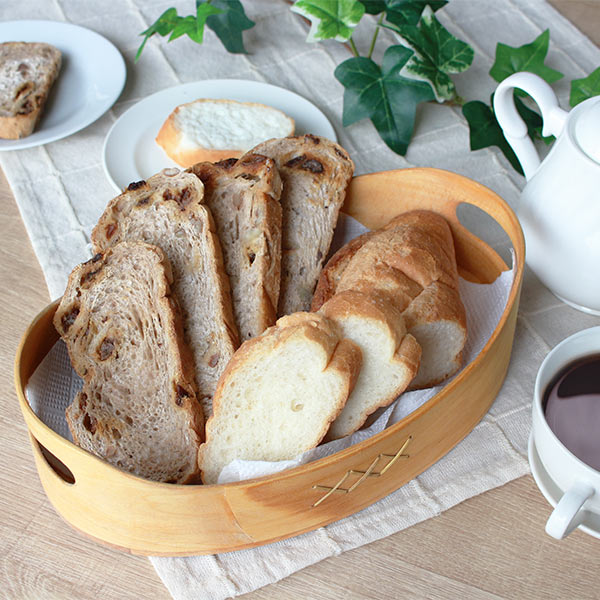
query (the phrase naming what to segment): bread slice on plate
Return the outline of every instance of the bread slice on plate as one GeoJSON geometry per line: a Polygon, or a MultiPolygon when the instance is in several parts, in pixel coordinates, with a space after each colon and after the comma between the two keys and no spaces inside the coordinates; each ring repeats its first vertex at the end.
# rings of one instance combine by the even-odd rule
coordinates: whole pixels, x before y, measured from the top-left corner
{"type": "Polygon", "coordinates": [[[342,147],[322,137],[311,135],[270,140],[256,146],[251,152],[267,156],[275,160],[283,182],[281,199],[282,211],[282,272],[278,316],[309,310],[312,296],[324,262],[328,254],[339,212],[345,198],[346,189],[354,172],[354,164],[342,147]]]}
{"type": "Polygon", "coordinates": [[[67,421],[75,442],[81,447],[129,473],[161,482],[188,483],[198,480],[197,451],[202,438],[203,415],[196,397],[191,358],[183,340],[180,313],[170,293],[171,270],[164,253],[156,246],[135,242],[119,244],[75,268],[69,278],[67,288],[54,317],[54,325],[67,345],[73,368],[84,381],[83,388],[66,411],[67,421]]]}
{"type": "Polygon", "coordinates": [[[242,344],[222,376],[214,400],[214,413],[206,425],[206,443],[200,446],[199,461],[203,482],[211,484],[217,482],[221,470],[234,459],[278,461],[292,458],[318,444],[326,433],[330,424],[341,411],[354,385],[361,363],[361,350],[352,342],[340,337],[338,328],[324,316],[314,313],[298,313],[281,319],[260,336],[242,344]]]}
{"type": "Polygon", "coordinates": [[[385,295],[402,313],[409,333],[416,337],[422,350],[419,372],[407,389],[418,389],[432,386],[442,382],[457,371],[462,363],[462,350],[466,341],[467,332],[466,315],[459,291],[458,275],[452,235],[448,224],[443,217],[432,211],[418,210],[400,214],[381,229],[363,234],[339,250],[330,260],[323,270],[310,309],[317,310],[337,293],[349,290],[385,295]]]}
{"type": "Polygon", "coordinates": [[[282,186],[277,168],[273,160],[259,155],[249,154],[239,160],[233,159],[216,163],[201,162],[189,169],[200,178],[204,185],[204,201],[213,216],[221,243],[225,265],[231,286],[234,314],[242,342],[256,336],[275,323],[280,284],[281,242],[281,207],[279,202],[282,186]]]}
{"type": "Polygon", "coordinates": [[[62,57],[60,51],[50,44],[34,42],[5,42],[0,44],[0,138],[18,139],[31,135],[42,114],[50,91],[60,71],[62,57]]]}
{"type": "Polygon", "coordinates": [[[237,158],[262,141],[276,137],[283,137],[293,135],[295,126],[294,120],[279,110],[263,104],[222,99],[200,99],[176,107],[163,124],[157,136],[156,141],[171,159],[181,166],[188,167],[198,162],[215,162],[229,158],[237,158]]]}
{"type": "Polygon", "coordinates": [[[220,245],[213,220],[207,207],[203,205],[203,183],[193,173],[184,173],[173,170],[130,185],[126,191],[109,202],[92,233],[92,241],[96,252],[101,252],[119,242],[139,240],[159,246],[166,254],[172,266],[174,279],[173,290],[181,306],[184,326],[184,337],[193,354],[198,392],[204,407],[206,416],[210,415],[212,397],[219,377],[238,345],[238,334],[233,316],[229,284],[225,269],[220,245]]]}
{"type": "Polygon", "coordinates": [[[335,295],[321,307],[320,313],[337,323],[344,337],[353,341],[362,349],[362,367],[356,383],[342,411],[332,424],[327,435],[327,439],[337,439],[349,435],[361,427],[369,415],[379,408],[390,404],[406,389],[416,374],[419,366],[421,349],[414,337],[407,333],[401,312],[384,296],[351,291],[345,291],[335,295]]]}

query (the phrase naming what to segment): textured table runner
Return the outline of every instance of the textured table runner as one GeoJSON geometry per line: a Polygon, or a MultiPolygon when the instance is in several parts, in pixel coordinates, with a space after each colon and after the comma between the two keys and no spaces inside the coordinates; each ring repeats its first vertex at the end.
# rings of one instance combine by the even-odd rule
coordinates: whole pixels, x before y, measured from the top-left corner
{"type": "MultiPolygon", "coordinates": [[[[110,39],[119,49],[127,61],[128,79],[123,95],[109,112],[81,132],[46,146],[0,154],[0,163],[12,189],[53,298],[62,294],[70,268],[89,256],[89,232],[114,192],[102,169],[102,146],[108,130],[121,114],[139,100],[159,90],[190,81],[221,78],[239,78],[271,83],[294,91],[315,103],[333,123],[340,142],[356,161],[356,174],[414,166],[438,167],[463,174],[493,189],[514,207],[524,182],[494,148],[470,153],[468,128],[459,109],[433,104],[420,107],[414,137],[406,157],[397,156],[384,145],[368,120],[344,129],[341,124],[343,88],[332,75],[335,66],[350,55],[345,47],[335,42],[306,44],[307,25],[282,1],[244,0],[245,11],[257,25],[244,34],[248,55],[228,55],[210,30],[201,47],[184,37],[169,45],[162,39],[151,39],[137,65],[133,61],[141,32],[169,6],[175,5],[181,15],[193,12],[193,1],[135,0],[108,3],[88,0],[33,0],[23,3],[0,1],[2,20],[37,18],[71,22],[91,29],[110,39]]],[[[526,447],[530,426],[530,403],[536,371],[549,348],[574,331],[600,324],[600,319],[580,313],[559,302],[528,270],[525,276],[511,364],[504,386],[489,413],[465,440],[430,469],[394,493],[357,514],[310,533],[260,548],[206,557],[150,559],[174,598],[217,599],[239,595],[280,579],[312,563],[381,538],[436,515],[462,501],[527,473],[526,447]]],[[[554,85],[562,107],[568,108],[569,80],[587,75],[600,64],[600,50],[543,0],[453,0],[436,14],[443,25],[475,48],[474,66],[455,79],[460,96],[468,100],[488,100],[496,85],[488,74],[499,41],[516,47],[529,42],[550,27],[551,41],[547,64],[565,73],[565,78],[554,85]]],[[[463,218],[484,239],[507,257],[507,237],[473,211],[466,211],[463,218]]],[[[359,47],[366,47],[372,28],[360,26],[355,36],[359,47]]],[[[391,32],[381,31],[382,40],[393,41],[391,32]]]]}

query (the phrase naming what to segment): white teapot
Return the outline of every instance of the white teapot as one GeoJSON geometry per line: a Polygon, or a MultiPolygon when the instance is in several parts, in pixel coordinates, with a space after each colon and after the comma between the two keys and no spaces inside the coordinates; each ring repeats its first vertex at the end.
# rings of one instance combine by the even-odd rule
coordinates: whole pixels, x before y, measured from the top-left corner
{"type": "Polygon", "coordinates": [[[498,86],[494,98],[494,109],[499,123],[522,166],[527,182],[516,210],[526,239],[526,262],[539,278],[557,297],[577,309],[600,316],[600,96],[591,98],[579,104],[570,113],[562,110],[552,89],[543,79],[531,73],[521,72],[508,77],[498,86]],[[519,88],[528,93],[540,107],[543,120],[543,136],[554,135],[557,139],[546,158],[541,163],[533,143],[527,135],[527,128],[514,106],[513,88],[519,88]]]}

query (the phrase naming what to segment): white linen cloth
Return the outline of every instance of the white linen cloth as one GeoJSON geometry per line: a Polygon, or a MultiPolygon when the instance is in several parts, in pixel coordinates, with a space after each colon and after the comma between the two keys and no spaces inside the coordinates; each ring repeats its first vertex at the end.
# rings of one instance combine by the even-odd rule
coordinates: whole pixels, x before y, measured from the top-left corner
{"type": "MultiPolygon", "coordinates": [[[[249,55],[229,55],[209,30],[201,47],[184,37],[168,45],[163,38],[150,40],[138,64],[133,62],[142,31],[171,5],[184,15],[194,12],[192,0],[131,0],[119,2],[98,2],[94,0],[31,0],[19,3],[0,0],[0,17],[4,21],[35,18],[70,22],[90,28],[111,40],[125,56],[129,75],[125,90],[111,110],[83,131],[45,146],[0,154],[0,163],[12,189],[53,299],[61,295],[71,268],[89,256],[89,232],[114,192],[102,169],[102,145],[109,128],[126,109],[153,92],[185,82],[221,77],[265,81],[291,90],[314,102],[333,123],[340,142],[356,161],[356,174],[414,166],[438,167],[465,175],[493,189],[515,208],[524,181],[495,149],[470,152],[468,128],[459,108],[430,104],[420,107],[414,137],[406,157],[397,156],[385,146],[368,120],[344,129],[341,124],[343,88],[333,77],[334,68],[351,55],[339,42],[306,43],[307,26],[284,1],[244,0],[245,11],[257,25],[243,35],[249,55]]],[[[567,335],[600,322],[561,303],[526,271],[510,368],[501,392],[488,414],[466,439],[435,465],[399,490],[357,514],[310,533],[256,549],[205,557],[150,559],[175,600],[228,598],[254,590],[322,559],[381,538],[433,516],[466,499],[527,473],[526,447],[530,424],[530,403],[536,371],[548,350],[567,335]]],[[[586,76],[600,64],[600,50],[543,0],[453,0],[436,14],[443,25],[475,48],[474,66],[455,78],[459,94],[467,100],[488,100],[496,85],[488,74],[499,41],[516,47],[529,42],[550,27],[551,41],[547,64],[565,73],[565,78],[553,85],[563,108],[568,108],[569,80],[586,76]]],[[[475,232],[506,256],[506,237],[475,213],[465,213],[465,219],[475,232]]],[[[358,47],[366,50],[372,28],[360,25],[355,37],[358,47]]],[[[392,33],[381,31],[376,59],[393,39],[392,33]]]]}

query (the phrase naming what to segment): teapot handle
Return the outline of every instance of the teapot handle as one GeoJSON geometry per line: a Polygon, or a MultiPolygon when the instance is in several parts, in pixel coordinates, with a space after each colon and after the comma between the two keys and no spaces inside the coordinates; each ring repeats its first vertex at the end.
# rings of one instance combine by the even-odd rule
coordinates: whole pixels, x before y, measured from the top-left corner
{"type": "Polygon", "coordinates": [[[542,135],[546,136],[553,135],[557,137],[563,129],[569,113],[560,108],[555,94],[551,87],[539,76],[526,72],[519,72],[508,77],[499,84],[494,96],[494,110],[499,124],[503,131],[505,137],[511,146],[520,162],[527,181],[531,178],[540,164],[539,156],[532,141],[527,134],[527,126],[519,115],[514,102],[513,89],[518,88],[524,90],[533,98],[540,108],[543,121],[542,135]]]}

